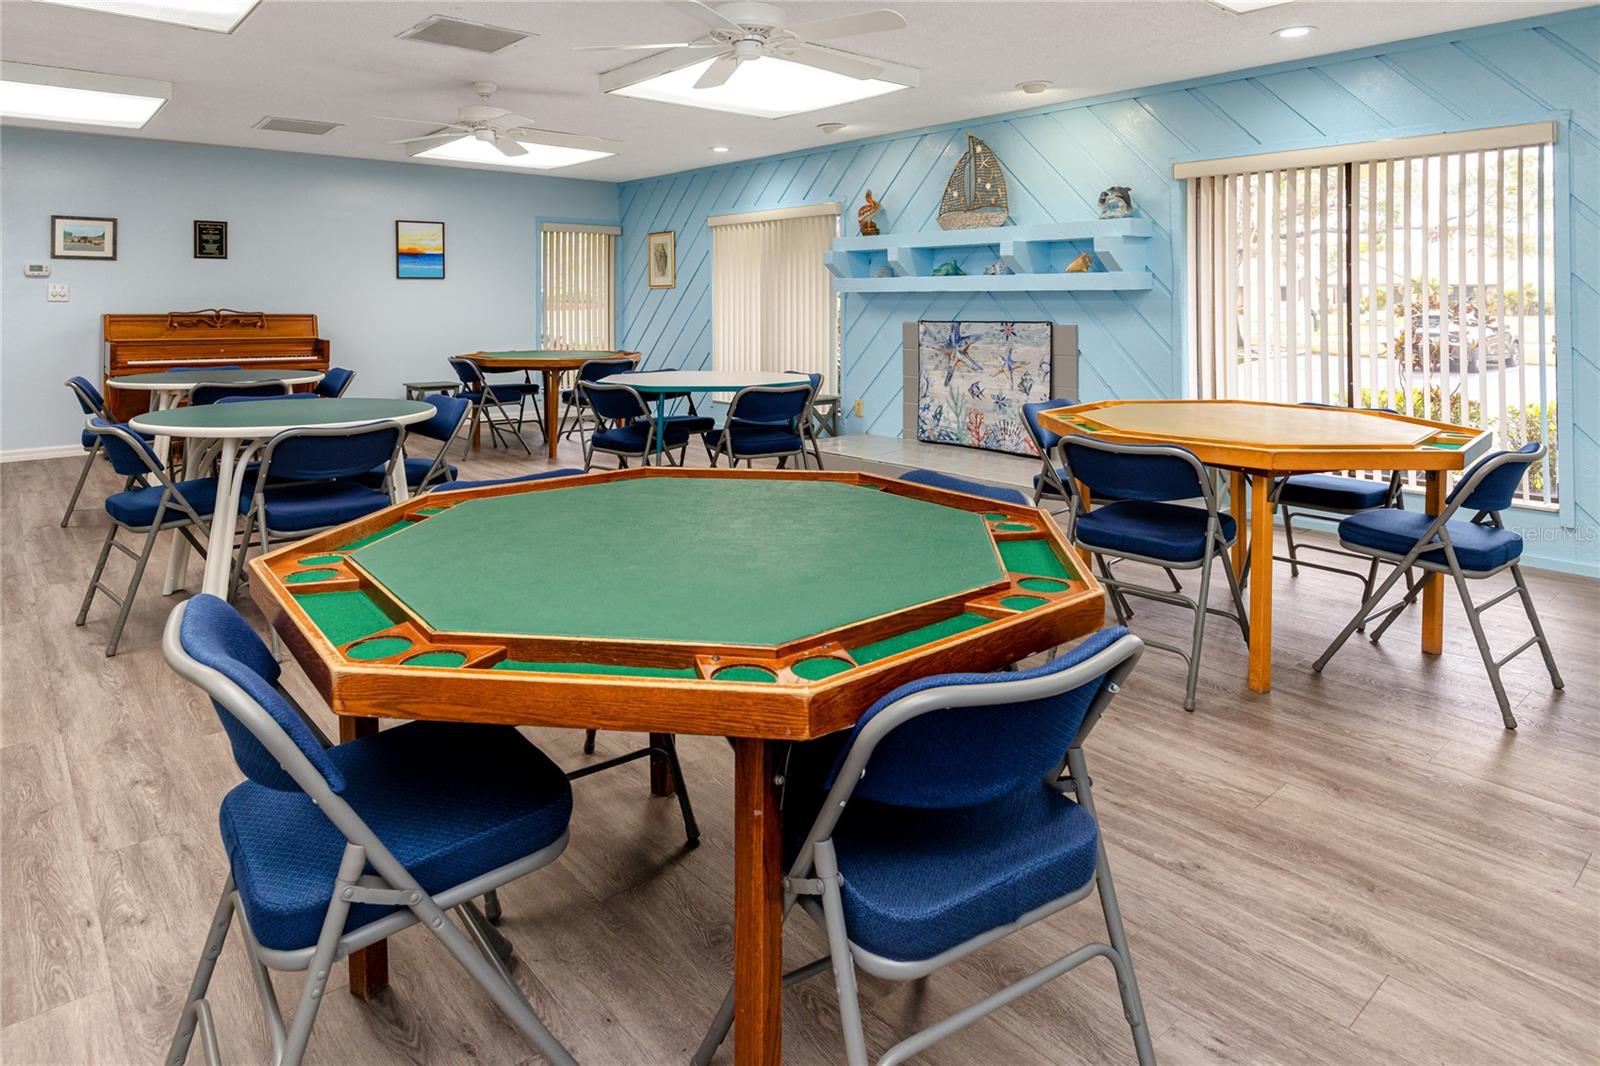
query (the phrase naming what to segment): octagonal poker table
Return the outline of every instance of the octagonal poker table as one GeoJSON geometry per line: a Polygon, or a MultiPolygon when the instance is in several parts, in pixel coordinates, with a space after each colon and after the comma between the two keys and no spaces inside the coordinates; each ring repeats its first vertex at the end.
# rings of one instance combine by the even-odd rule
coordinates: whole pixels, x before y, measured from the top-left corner
{"type": "MultiPolygon", "coordinates": [[[[337,716],[345,739],[374,730],[380,716],[728,736],[735,753],[736,1054],[739,1062],[778,1061],[782,875],[774,773],[780,744],[848,728],[878,698],[906,681],[937,673],[991,670],[1095,630],[1103,619],[1103,593],[1046,512],[855,472],[646,468],[424,495],[252,560],[251,594],[337,716]]],[[[371,996],[387,978],[382,948],[352,958],[351,991],[371,996]]]]}

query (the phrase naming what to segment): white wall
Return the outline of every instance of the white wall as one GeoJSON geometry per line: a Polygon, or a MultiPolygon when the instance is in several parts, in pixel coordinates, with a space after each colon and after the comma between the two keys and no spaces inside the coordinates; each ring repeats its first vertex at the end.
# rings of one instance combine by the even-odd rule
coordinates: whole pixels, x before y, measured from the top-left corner
{"type": "Polygon", "coordinates": [[[98,381],[101,367],[100,316],[104,313],[152,313],[208,307],[317,314],[335,363],[358,371],[350,395],[399,396],[403,380],[449,378],[447,356],[476,350],[537,345],[537,220],[552,219],[617,222],[617,186],[602,182],[12,128],[0,131],[0,451],[74,444],[82,421],[62,381],[77,373],[98,381]],[[394,221],[399,218],[446,222],[446,280],[397,280],[394,267],[394,221]],[[53,213],[119,218],[117,261],[49,260],[49,221],[53,213]],[[195,218],[229,221],[229,257],[225,262],[192,258],[192,225],[195,218]],[[53,268],[49,280],[22,276],[28,261],[45,261],[53,268]],[[70,285],[69,303],[46,302],[50,281],[70,285]]]}

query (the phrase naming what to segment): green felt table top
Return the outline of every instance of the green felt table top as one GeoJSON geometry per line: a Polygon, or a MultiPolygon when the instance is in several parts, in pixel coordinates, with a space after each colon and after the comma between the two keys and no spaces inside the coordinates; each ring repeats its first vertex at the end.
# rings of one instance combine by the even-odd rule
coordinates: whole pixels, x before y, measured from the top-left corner
{"type": "Polygon", "coordinates": [[[108,384],[112,387],[186,386],[198,383],[245,383],[284,381],[299,383],[319,380],[323,375],[321,371],[308,369],[261,368],[257,369],[189,368],[132,374],[109,378],[108,384]]]}
{"type": "Polygon", "coordinates": [[[225,436],[258,435],[289,428],[337,426],[391,419],[406,423],[422,420],[435,413],[433,406],[418,401],[366,398],[327,398],[307,397],[303,399],[269,400],[181,407],[138,415],[130,422],[135,428],[165,435],[204,435],[203,431],[225,436]]]}
{"type": "Polygon", "coordinates": [[[353,552],[352,558],[437,631],[768,645],[810,635],[1002,580],[1004,573],[981,515],[856,486],[827,482],[662,477],[536,491],[468,501],[353,552]]]}
{"type": "Polygon", "coordinates": [[[664,370],[660,371],[627,372],[615,379],[643,393],[674,392],[736,392],[747,387],[804,384],[809,384],[809,378],[803,374],[784,372],[740,371],[703,371],[664,370]]]}

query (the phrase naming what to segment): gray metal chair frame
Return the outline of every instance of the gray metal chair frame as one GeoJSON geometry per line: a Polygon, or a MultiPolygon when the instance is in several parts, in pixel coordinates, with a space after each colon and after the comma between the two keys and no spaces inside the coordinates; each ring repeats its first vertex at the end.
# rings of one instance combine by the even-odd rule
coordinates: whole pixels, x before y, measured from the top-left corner
{"type": "Polygon", "coordinates": [[[332,526],[290,531],[272,531],[266,521],[266,499],[271,460],[276,449],[285,440],[311,436],[348,437],[384,428],[397,429],[396,445],[387,463],[387,482],[392,486],[397,470],[403,450],[404,427],[392,420],[379,420],[350,427],[296,427],[282,431],[272,437],[263,448],[256,476],[256,484],[236,551],[229,588],[230,600],[244,579],[246,555],[259,526],[261,555],[270,551],[270,537],[274,534],[293,540],[298,540],[332,526]]]}
{"type": "MultiPolygon", "coordinates": [[[[808,399],[800,424],[802,440],[810,445],[812,456],[819,470],[824,469],[817,432],[817,423],[820,421],[815,411],[815,404],[820,392],[820,382],[808,399]]],[[[789,369],[785,373],[805,374],[809,376],[810,372],[789,369]]]]}
{"type": "MultiPolygon", "coordinates": [[[[1536,644],[1540,649],[1554,689],[1565,687],[1520,568],[1520,557],[1486,571],[1463,570],[1446,526],[1485,477],[1500,467],[1513,462],[1530,465],[1543,459],[1548,449],[1542,445],[1533,453],[1506,452],[1483,462],[1455,492],[1454,501],[1444,507],[1409,551],[1399,554],[1340,540],[1343,547],[1364,557],[1393,564],[1393,570],[1377,589],[1368,595],[1352,619],[1311,667],[1319,674],[1352,634],[1376,617],[1384,619],[1368,638],[1376,644],[1387,629],[1419,597],[1427,580],[1409,581],[1412,566],[1431,573],[1450,574],[1458,591],[1507,730],[1518,728],[1500,675],[1503,665],[1536,644]],[[1519,595],[1533,635],[1508,654],[1496,660],[1480,620],[1483,613],[1513,595],[1519,595]],[[1482,604],[1474,604],[1467,581],[1491,577],[1509,569],[1514,586],[1482,604]],[[1408,589],[1399,601],[1387,607],[1378,606],[1403,574],[1408,577],[1408,589]],[[1444,563],[1425,560],[1423,554],[1442,550],[1444,563]]],[[[1478,511],[1470,522],[1504,528],[1499,511],[1478,511]]]]}
{"type": "MultiPolygon", "coordinates": [[[[584,392],[599,391],[624,391],[632,395],[639,405],[647,427],[644,443],[640,451],[622,451],[612,447],[596,447],[592,433],[584,437],[584,471],[589,472],[593,467],[593,458],[596,453],[611,454],[618,459],[620,468],[627,468],[628,458],[638,458],[642,465],[649,465],[656,450],[656,434],[661,431],[652,408],[638,391],[631,386],[608,379],[597,381],[579,381],[576,387],[584,392]]],[[[688,442],[687,438],[678,446],[667,444],[662,448],[662,456],[672,465],[683,466],[688,442]],[[673,457],[673,447],[677,448],[677,458],[673,457]]]]}
{"type": "MultiPolygon", "coordinates": [[[[923,714],[946,709],[1018,703],[1061,695],[1106,673],[1107,679],[1091,703],[1074,741],[1046,784],[1072,796],[1097,820],[1082,744],[1137,663],[1145,642],[1130,634],[1075,667],[1045,677],[924,689],[898,700],[875,715],[856,737],[784,882],[784,919],[796,902],[826,932],[830,954],[783,976],[785,987],[831,969],[835,979],[848,1064],[864,1066],[869,1062],[857,993],[856,969],[887,980],[915,981],[1073,905],[1098,889],[1109,942],[1090,942],[981,1000],[898,1042],[877,1060],[879,1066],[894,1066],[1094,957],[1104,957],[1112,964],[1140,1066],[1153,1066],[1155,1059],[1102,835],[1093,880],[1078,889],[926,960],[901,961],[879,956],[851,942],[846,928],[833,833],[878,744],[898,726],[923,714]]],[[[692,1062],[706,1066],[732,1027],[734,1006],[730,990],[692,1062]]]]}
{"type": "MultiPolygon", "coordinates": [[[[97,435],[94,444],[87,452],[73,491],[69,499],[60,524],[63,529],[67,527],[94,463],[104,449],[97,435]]],[[[91,410],[94,415],[107,422],[116,421],[103,406],[83,391],[74,380],[69,379],[64,383],[78,398],[81,405],[91,410]]]]}
{"type": "MultiPolygon", "coordinates": [[[[1316,508],[1299,505],[1298,511],[1291,505],[1282,503],[1280,498],[1288,483],[1288,478],[1280,478],[1271,487],[1268,500],[1280,511],[1288,555],[1274,555],[1274,560],[1290,562],[1291,576],[1296,578],[1301,567],[1350,576],[1363,582],[1363,599],[1370,596],[1378,569],[1376,560],[1341,549],[1314,544],[1297,544],[1294,538],[1293,520],[1334,522],[1372,508],[1348,509],[1316,508]],[[1333,556],[1370,562],[1367,574],[1362,574],[1342,567],[1299,559],[1299,551],[1314,551],[1333,556]]],[[[1402,507],[1403,471],[1393,471],[1382,508],[1402,507]]]]}
{"type": "Polygon", "coordinates": [[[1075,546],[1093,556],[1119,624],[1126,625],[1131,614],[1125,610],[1125,596],[1130,595],[1189,608],[1195,614],[1191,643],[1187,652],[1177,646],[1146,638],[1147,645],[1179,655],[1187,664],[1184,710],[1194,710],[1206,615],[1214,614],[1235,620],[1246,643],[1249,639],[1249,623],[1242,596],[1240,580],[1233,567],[1229,546],[1234,542],[1222,534],[1218,499],[1210,473],[1191,451],[1172,445],[1114,444],[1081,435],[1064,436],[1060,449],[1061,464],[1070,476],[1071,468],[1065,446],[1068,441],[1097,451],[1132,456],[1161,456],[1179,459],[1191,465],[1201,486],[1207,519],[1205,536],[1207,548],[1202,559],[1188,564],[1128,553],[1109,552],[1078,541],[1076,534],[1077,520],[1086,511],[1076,478],[1068,477],[1067,486],[1072,503],[1067,513],[1066,536],[1075,546]],[[1170,591],[1124,580],[1114,575],[1110,560],[1142,562],[1163,569],[1176,588],[1170,591]],[[1213,559],[1220,557],[1234,606],[1232,613],[1208,605],[1213,559]],[[1173,570],[1200,570],[1198,594],[1193,600],[1182,594],[1173,570]]]}
{"type": "Polygon", "coordinates": [[[471,424],[475,433],[481,421],[489,430],[494,443],[510,448],[503,440],[502,433],[522,446],[531,458],[531,449],[520,434],[526,397],[522,396],[517,406],[517,417],[513,419],[508,405],[498,399],[481,368],[469,359],[460,356],[448,359],[453,368],[465,368],[468,377],[476,382],[476,390],[480,392],[481,399],[473,405],[471,424]]]}
{"type": "MultiPolygon", "coordinates": [[[[469,404],[449,434],[441,443],[430,467],[413,491],[414,495],[428,491],[434,484],[449,480],[448,469],[448,454],[451,447],[459,437],[463,440],[463,459],[470,448],[470,441],[463,431],[471,420],[471,405],[469,404]]],[[[405,452],[405,439],[412,435],[408,432],[402,436],[400,462],[393,469],[395,476],[403,476],[405,452]]]]}
{"type": "Polygon", "coordinates": [[[585,437],[584,427],[586,415],[589,411],[586,399],[578,386],[583,380],[584,369],[596,365],[615,365],[620,372],[630,369],[635,365],[633,360],[624,358],[600,358],[586,361],[575,370],[570,389],[561,390],[570,392],[570,397],[563,406],[558,423],[558,432],[564,439],[569,438],[574,431],[578,432],[581,440],[585,437]],[[568,424],[569,413],[572,417],[571,425],[568,424]]]}
{"type": "Polygon", "coordinates": [[[230,873],[225,881],[166,1059],[167,1066],[182,1066],[198,1030],[208,1066],[220,1066],[220,1051],[210,1005],[205,995],[234,917],[238,917],[245,950],[266,1019],[275,1066],[301,1062],[334,961],[418,923],[429,929],[537,1050],[550,1062],[575,1066],[575,1061],[539,1018],[489,944],[500,934],[490,929],[471,900],[553,862],[568,846],[568,833],[543,849],[431,897],[344,799],[334,791],[294,742],[260,705],[223,674],[194,660],[181,645],[181,624],[188,604],[181,604],[170,614],[162,648],[168,665],[233,715],[271,754],[347,840],[318,941],[314,946],[290,951],[264,948],[253,936],[230,873]],[[308,972],[293,1021],[286,1025],[271,981],[270,970],[308,972]],[[364,903],[402,908],[354,930],[343,932],[351,906],[364,903]],[[455,910],[467,933],[447,920],[446,912],[455,910]]]}
{"type": "MultiPolygon", "coordinates": [[[[710,466],[717,467],[719,457],[727,456],[730,469],[737,466],[738,460],[743,459],[748,467],[752,467],[755,459],[778,459],[778,469],[784,468],[789,457],[795,456],[801,469],[805,469],[807,454],[806,448],[807,434],[801,429],[795,429],[801,445],[795,451],[783,453],[768,453],[746,456],[736,455],[733,449],[733,424],[738,420],[736,414],[740,402],[746,395],[759,393],[776,394],[788,394],[803,390],[808,394],[805,406],[798,417],[801,426],[809,425],[814,391],[808,382],[801,384],[748,386],[739,390],[730,402],[722,430],[715,448],[710,450],[710,466]]],[[[746,422],[747,426],[761,424],[746,422]]],[[[821,469],[820,454],[817,467],[821,469]]]]}
{"type": "Polygon", "coordinates": [[[144,527],[127,526],[113,517],[75,622],[78,627],[85,626],[96,592],[103,592],[120,607],[104,654],[114,656],[159,532],[172,530],[185,537],[203,558],[210,524],[178,489],[165,468],[153,460],[142,440],[113,424],[104,427],[88,426],[98,437],[109,435],[118,437],[143,458],[149,469],[146,474],[128,476],[121,491],[151,486],[151,478],[164,489],[150,526],[144,527]],[[127,587],[121,595],[103,583],[102,577],[113,547],[134,561],[134,570],[127,587]],[[121,529],[146,534],[142,548],[137,552],[115,539],[121,529]],[[178,512],[184,520],[178,524],[168,524],[168,514],[178,512]]]}

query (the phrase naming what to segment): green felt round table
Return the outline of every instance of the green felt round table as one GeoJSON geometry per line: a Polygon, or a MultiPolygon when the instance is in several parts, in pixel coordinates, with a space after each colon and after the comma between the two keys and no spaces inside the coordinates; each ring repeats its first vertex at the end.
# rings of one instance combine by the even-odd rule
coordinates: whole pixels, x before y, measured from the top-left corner
{"type": "Polygon", "coordinates": [[[290,428],[313,427],[327,428],[346,427],[374,421],[393,420],[406,424],[428,418],[435,412],[433,406],[419,401],[372,398],[307,398],[267,400],[180,407],[137,415],[130,423],[135,429],[166,436],[237,438],[265,436],[290,428]]]}

